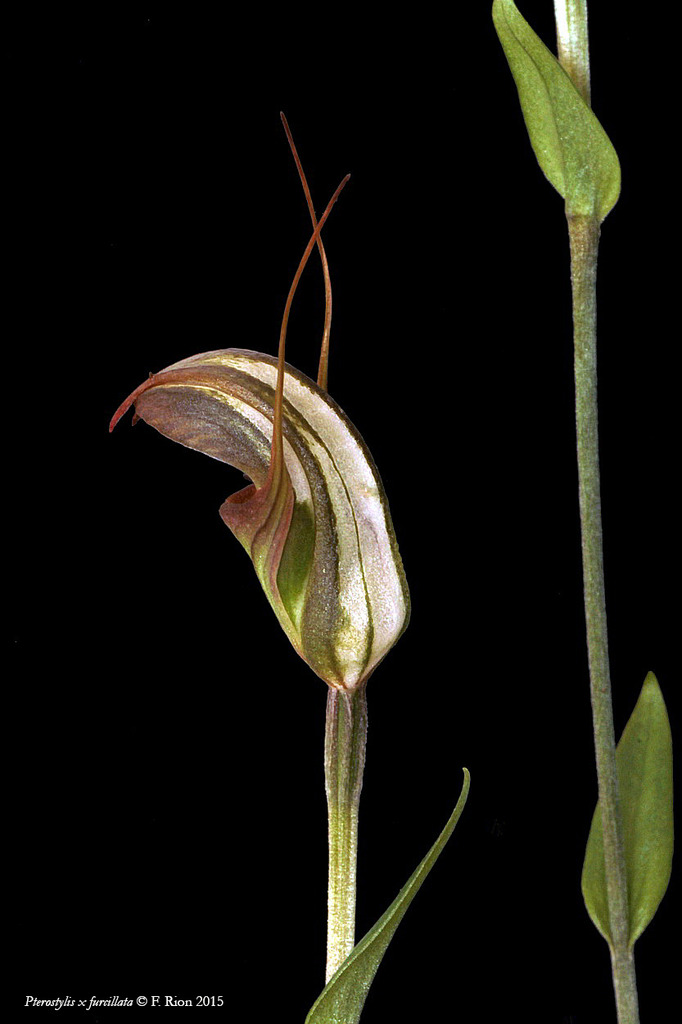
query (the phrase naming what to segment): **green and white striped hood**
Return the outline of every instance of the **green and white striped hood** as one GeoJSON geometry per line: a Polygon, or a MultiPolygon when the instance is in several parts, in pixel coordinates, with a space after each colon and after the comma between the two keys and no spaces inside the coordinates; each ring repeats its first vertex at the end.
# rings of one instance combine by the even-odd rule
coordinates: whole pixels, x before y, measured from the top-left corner
{"type": "Polygon", "coordinates": [[[224,349],[191,356],[150,377],[123,403],[112,420],[112,427],[132,404],[136,414],[167,437],[240,469],[254,483],[226,500],[220,510],[223,519],[247,550],[268,598],[286,634],[300,655],[329,686],[351,690],[366,680],[406,627],[409,616],[409,593],[384,490],[374,462],[358,431],[328,394],[304,374],[285,363],[282,427],[284,467],[271,466],[273,421],[278,365],[275,357],[242,349],[224,349]]]}

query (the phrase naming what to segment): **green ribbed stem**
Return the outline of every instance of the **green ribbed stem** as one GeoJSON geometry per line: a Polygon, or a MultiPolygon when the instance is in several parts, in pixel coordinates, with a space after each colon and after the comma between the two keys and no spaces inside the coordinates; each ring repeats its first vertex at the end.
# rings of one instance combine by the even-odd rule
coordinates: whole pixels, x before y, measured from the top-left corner
{"type": "MultiPolygon", "coordinates": [[[[604,575],[598,430],[597,351],[597,314],[596,285],[600,226],[598,218],[568,216],[573,306],[577,444],[584,594],[593,727],[611,936],[610,946],[614,991],[619,1024],[639,1024],[638,1000],[633,950],[629,946],[629,920],[627,882],[619,798],[609,661],[604,575]]],[[[587,104],[591,102],[587,0],[554,0],[559,60],[587,104]]]]}
{"type": "Polygon", "coordinates": [[[599,235],[597,219],[569,217],[573,303],[577,443],[584,593],[593,724],[612,944],[611,951],[613,981],[619,1024],[638,1024],[639,1017],[634,957],[629,945],[629,919],[625,862],[617,776],[609,662],[604,578],[598,436],[596,313],[596,282],[599,235]]]}
{"type": "Polygon", "coordinates": [[[352,951],[355,940],[356,870],[357,865],[358,815],[364,768],[367,727],[366,687],[364,685],[352,692],[329,688],[327,704],[325,746],[325,775],[329,822],[328,920],[326,981],[328,981],[352,951]]]}

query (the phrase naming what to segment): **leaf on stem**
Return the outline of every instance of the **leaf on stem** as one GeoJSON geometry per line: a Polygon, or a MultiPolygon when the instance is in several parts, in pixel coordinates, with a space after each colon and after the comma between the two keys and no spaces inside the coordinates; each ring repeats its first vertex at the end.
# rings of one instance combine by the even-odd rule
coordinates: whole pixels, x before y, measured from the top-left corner
{"type": "Polygon", "coordinates": [[[464,781],[458,802],[444,829],[427,855],[422,861],[383,916],[358,944],[329,982],[311,1009],[306,1019],[306,1024],[358,1024],[369,989],[388,946],[398,926],[409,906],[452,834],[464,808],[469,791],[470,773],[464,768],[464,781]]]}
{"type": "MultiPolygon", "coordinates": [[[[629,945],[631,948],[652,919],[666,891],[670,877],[673,851],[673,803],[672,738],[665,704],[656,676],[648,673],[638,701],[618,744],[616,754],[627,880],[629,916],[629,945]]],[[[597,803],[588,840],[582,876],[582,890],[588,912],[594,924],[607,941],[611,943],[600,807],[597,803]]]]}
{"type": "Polygon", "coordinates": [[[620,191],[620,166],[615,150],[604,130],[567,73],[521,15],[512,0],[493,0],[493,20],[518,90],[521,107],[532,146],[543,173],[565,200],[567,215],[595,217],[601,222],[615,205],[620,191]]]}

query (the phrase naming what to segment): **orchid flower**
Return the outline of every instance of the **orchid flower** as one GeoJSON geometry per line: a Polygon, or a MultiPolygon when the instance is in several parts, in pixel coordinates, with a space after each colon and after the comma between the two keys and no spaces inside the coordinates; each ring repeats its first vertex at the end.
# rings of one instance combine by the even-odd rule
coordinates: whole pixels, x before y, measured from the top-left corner
{"type": "Polygon", "coordinates": [[[467,771],[459,803],[433,847],[375,927],[354,946],[358,811],[365,757],[367,680],[404,630],[409,619],[409,593],[384,490],[376,466],[359,432],[327,392],[332,295],[327,261],[320,232],[349,176],[343,179],[318,221],[307,182],[285,118],[281,116],[308,203],[313,232],[296,271],[284,308],[277,357],[244,349],[222,349],[188,357],[149,377],[128,396],[111,419],[111,430],[128,409],[166,436],[241,470],[252,482],[224,501],[219,513],[250,556],[262,586],[282,628],[301,657],[328,685],[325,749],[325,773],[329,820],[329,876],[326,986],[307,1017],[309,1024],[358,1021],[367,991],[395,929],[452,832],[466,801],[469,783],[467,771]],[[301,274],[315,244],[320,252],[325,284],[325,319],[317,383],[285,362],[286,331],[291,306],[301,274]]]}
{"type": "Polygon", "coordinates": [[[409,593],[383,486],[370,453],[358,431],[326,391],[331,313],[329,270],[319,233],[348,177],[344,179],[317,223],[306,180],[289,134],[315,227],[290,288],[282,321],[278,357],[241,349],[224,349],[191,356],[149,377],[120,405],[111,422],[111,430],[128,409],[169,438],[239,469],[253,482],[226,499],[219,514],[249,554],[266,595],[280,623],[297,652],[329,686],[351,690],[364,683],[406,627],[409,615],[409,593]],[[284,361],[288,317],[299,279],[315,243],[319,246],[325,276],[326,316],[317,384],[284,361]]]}

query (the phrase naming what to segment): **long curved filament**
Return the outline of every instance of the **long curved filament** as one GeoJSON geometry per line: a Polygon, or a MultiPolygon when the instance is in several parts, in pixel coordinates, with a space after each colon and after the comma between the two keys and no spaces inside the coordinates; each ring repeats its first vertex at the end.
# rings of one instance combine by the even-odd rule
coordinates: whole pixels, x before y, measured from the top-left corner
{"type": "Polygon", "coordinates": [[[334,192],[316,226],[303,254],[291,285],[285,305],[280,332],[278,355],[278,372],[274,406],[274,424],[270,466],[267,486],[277,486],[284,466],[283,453],[283,434],[282,425],[286,334],[291,306],[302,272],[319,237],[321,230],[342,190],[350,178],[348,173],[334,192]]]}
{"type": "MultiPolygon", "coordinates": [[[[323,270],[325,294],[325,316],[318,371],[317,383],[320,388],[326,391],[328,390],[328,367],[330,343],[330,335],[332,315],[332,293],[330,276],[327,258],[321,237],[318,237],[317,243],[323,270]]],[[[280,116],[300,178],[309,210],[314,229],[317,223],[313,202],[307,181],[287,120],[283,112],[280,112],[280,116]]]]}

